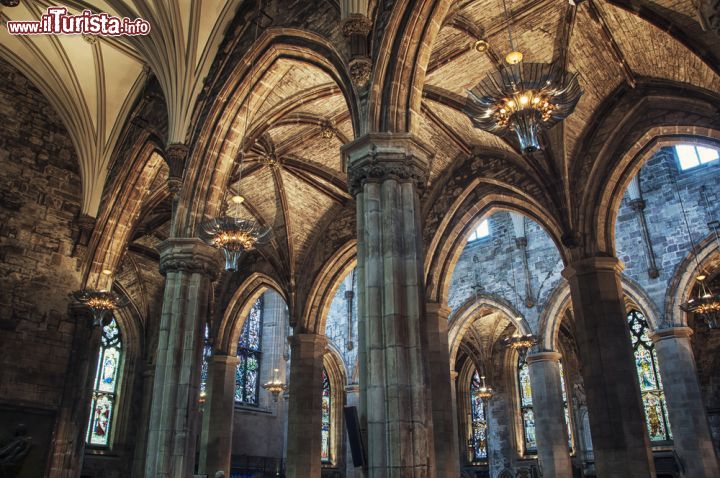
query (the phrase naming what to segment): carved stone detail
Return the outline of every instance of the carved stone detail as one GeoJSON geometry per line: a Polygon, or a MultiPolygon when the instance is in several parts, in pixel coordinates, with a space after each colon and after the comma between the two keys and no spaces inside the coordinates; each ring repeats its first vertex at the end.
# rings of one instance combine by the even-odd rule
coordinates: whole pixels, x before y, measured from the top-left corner
{"type": "Polygon", "coordinates": [[[362,14],[354,13],[349,15],[342,25],[342,31],[345,36],[348,37],[355,35],[367,36],[372,29],[373,24],[371,20],[362,14]]]}
{"type": "Polygon", "coordinates": [[[166,146],[165,162],[168,164],[169,169],[168,180],[168,188],[172,194],[177,194],[182,186],[182,179],[186,160],[188,155],[189,149],[187,145],[179,143],[166,146]]]}
{"type": "Polygon", "coordinates": [[[370,58],[366,57],[356,57],[349,61],[349,67],[350,75],[355,86],[360,89],[364,88],[369,83],[372,73],[372,62],[370,58]]]}
{"type": "Polygon", "coordinates": [[[218,250],[206,244],[199,239],[191,238],[176,238],[174,239],[169,239],[161,243],[158,248],[160,253],[160,273],[165,276],[169,272],[175,272],[198,273],[209,276],[213,281],[216,277],[221,267],[221,259],[218,250]]]}
{"type": "Polygon", "coordinates": [[[348,170],[348,179],[349,191],[353,196],[362,191],[363,185],[368,182],[380,182],[390,179],[394,179],[401,182],[415,182],[419,188],[426,186],[427,179],[428,159],[431,155],[430,151],[410,134],[387,133],[383,134],[377,134],[367,135],[343,147],[343,153],[348,170]]]}

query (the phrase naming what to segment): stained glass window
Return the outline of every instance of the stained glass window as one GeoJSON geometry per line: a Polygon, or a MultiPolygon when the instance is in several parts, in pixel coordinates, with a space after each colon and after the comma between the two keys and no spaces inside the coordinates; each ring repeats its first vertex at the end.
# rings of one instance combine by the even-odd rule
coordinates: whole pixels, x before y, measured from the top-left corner
{"type": "Polygon", "coordinates": [[[567,396],[564,369],[562,363],[563,362],[559,362],[559,368],[561,385],[561,389],[563,401],[564,413],[568,436],[568,443],[570,450],[573,450],[574,443],[573,442],[572,424],[569,411],[569,406],[567,396]]]}
{"type": "Polygon", "coordinates": [[[331,415],[332,407],[331,388],[328,376],[324,368],[322,374],[322,403],[321,448],[321,463],[331,463],[331,454],[330,450],[331,446],[331,415]]]}
{"type": "Polygon", "coordinates": [[[86,440],[89,445],[105,447],[109,446],[113,416],[117,398],[117,384],[120,375],[122,352],[121,334],[114,317],[109,324],[103,327],[98,361],[94,383],[89,421],[86,440]]]}
{"type": "Polygon", "coordinates": [[[488,457],[487,443],[488,431],[488,424],[486,410],[486,405],[479,395],[480,389],[482,385],[480,377],[476,370],[472,377],[470,389],[471,411],[471,440],[473,456],[473,461],[485,461],[488,457]]]}
{"type": "Polygon", "coordinates": [[[643,314],[636,310],[631,310],[627,317],[629,324],[642,400],[645,411],[647,427],[651,441],[667,441],[673,439],[667,415],[667,410],[655,348],[648,335],[649,326],[643,314]]]}
{"type": "Polygon", "coordinates": [[[200,396],[202,402],[206,396],[207,390],[207,384],[208,374],[209,360],[212,353],[212,348],[209,341],[209,325],[206,323],[204,333],[204,342],[202,364],[201,373],[200,396]]]}
{"type": "Polygon", "coordinates": [[[534,413],[529,372],[529,368],[525,359],[524,354],[521,354],[518,365],[519,398],[524,437],[524,447],[526,452],[535,452],[537,447],[536,442],[534,413]]]}
{"type": "Polygon", "coordinates": [[[261,336],[263,317],[263,297],[261,296],[252,307],[244,324],[237,347],[237,354],[239,361],[236,371],[235,401],[243,404],[258,405],[258,386],[260,369],[261,349],[261,336]]]}

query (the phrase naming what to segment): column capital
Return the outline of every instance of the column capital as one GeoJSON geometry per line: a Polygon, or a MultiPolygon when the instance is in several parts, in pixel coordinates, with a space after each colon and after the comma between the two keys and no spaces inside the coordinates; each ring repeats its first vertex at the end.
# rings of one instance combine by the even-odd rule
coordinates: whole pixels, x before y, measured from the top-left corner
{"type": "Polygon", "coordinates": [[[326,336],[319,334],[302,333],[300,334],[295,334],[287,338],[292,346],[308,345],[313,345],[325,348],[327,346],[328,340],[326,336]]]}
{"type": "Polygon", "coordinates": [[[429,314],[435,314],[443,318],[447,321],[452,313],[452,309],[447,305],[434,302],[427,302],[426,305],[426,312],[429,314]]]}
{"type": "Polygon", "coordinates": [[[233,355],[217,354],[212,354],[210,357],[210,363],[220,363],[228,365],[237,365],[240,361],[239,357],[233,355]]]}
{"type": "Polygon", "coordinates": [[[186,159],[189,153],[189,148],[187,145],[180,143],[169,144],[165,149],[164,159],[167,164],[169,169],[168,176],[168,186],[172,194],[176,194],[180,189],[182,184],[182,180],[186,159]]]}
{"type": "Polygon", "coordinates": [[[624,268],[624,264],[617,257],[591,257],[572,262],[571,264],[568,264],[562,272],[562,276],[567,279],[571,279],[572,277],[585,275],[597,272],[598,271],[616,271],[618,274],[622,272],[624,268]]]}
{"type": "Polygon", "coordinates": [[[363,184],[370,182],[381,182],[387,179],[394,179],[401,182],[414,182],[419,187],[425,186],[430,159],[433,155],[432,151],[415,136],[408,133],[369,133],[345,145],[341,149],[344,163],[347,169],[349,189],[353,197],[361,191],[363,184]]]}
{"type": "Polygon", "coordinates": [[[349,37],[356,35],[367,36],[372,29],[373,23],[367,16],[361,13],[350,13],[341,23],[341,28],[344,36],[349,37]]]}
{"type": "Polygon", "coordinates": [[[193,273],[202,273],[214,278],[220,269],[222,261],[218,250],[208,245],[198,238],[171,238],[161,243],[158,247],[160,255],[160,271],[164,276],[168,271],[172,272],[183,271],[193,273]]]}
{"type": "Polygon", "coordinates": [[[676,327],[672,327],[664,328],[653,331],[648,334],[650,339],[654,342],[656,342],[667,339],[679,338],[683,338],[690,337],[694,332],[690,327],[684,326],[678,326],[676,327]]]}
{"type": "Polygon", "coordinates": [[[557,362],[561,360],[562,356],[559,352],[551,351],[547,351],[543,352],[537,352],[528,354],[525,361],[529,364],[536,362],[548,361],[557,362]]]}

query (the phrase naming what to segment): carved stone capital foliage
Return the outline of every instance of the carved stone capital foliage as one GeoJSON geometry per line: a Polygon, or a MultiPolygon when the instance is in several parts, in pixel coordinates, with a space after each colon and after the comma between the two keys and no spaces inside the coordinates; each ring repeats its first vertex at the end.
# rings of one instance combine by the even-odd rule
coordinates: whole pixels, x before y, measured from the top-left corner
{"type": "Polygon", "coordinates": [[[368,17],[359,13],[352,13],[342,22],[342,31],[345,37],[349,37],[355,35],[367,36],[372,29],[373,23],[368,17]]]}
{"type": "Polygon", "coordinates": [[[198,238],[173,238],[162,242],[158,247],[160,254],[160,271],[163,276],[170,272],[175,272],[198,273],[206,275],[213,281],[221,269],[222,259],[218,250],[206,244],[198,238]]]}
{"type": "Polygon", "coordinates": [[[361,89],[368,85],[372,74],[372,62],[370,58],[366,57],[356,57],[349,61],[349,70],[352,81],[356,88],[361,89]]]}
{"type": "Polygon", "coordinates": [[[165,154],[166,153],[164,158],[169,167],[168,180],[168,185],[172,193],[177,193],[179,190],[182,183],[182,178],[186,160],[189,152],[188,145],[177,143],[166,146],[165,154]]]}
{"type": "Polygon", "coordinates": [[[393,179],[401,182],[414,182],[420,188],[426,184],[429,160],[432,152],[414,136],[406,133],[371,133],[345,145],[342,149],[343,159],[347,166],[349,191],[354,196],[361,191],[364,184],[368,182],[381,182],[389,179],[393,179]]]}
{"type": "Polygon", "coordinates": [[[713,31],[715,34],[720,36],[720,0],[700,0],[697,5],[698,11],[702,20],[706,27],[713,31]]]}

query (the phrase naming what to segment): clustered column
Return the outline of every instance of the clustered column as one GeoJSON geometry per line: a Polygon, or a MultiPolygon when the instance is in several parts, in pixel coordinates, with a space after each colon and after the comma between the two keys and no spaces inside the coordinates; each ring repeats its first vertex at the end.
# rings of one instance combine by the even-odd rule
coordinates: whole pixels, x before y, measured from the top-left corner
{"type": "Polygon", "coordinates": [[[206,322],[212,280],[219,269],[220,260],[217,250],[208,246],[198,239],[174,238],[160,244],[160,272],[166,276],[156,360],[156,369],[149,426],[145,473],[149,477],[192,476],[195,457],[195,439],[199,408],[199,389],[204,327],[206,322]]]}
{"type": "Polygon", "coordinates": [[[673,435],[673,445],[685,470],[685,476],[696,478],[720,477],[720,473],[716,454],[708,424],[706,412],[697,378],[696,366],[690,340],[693,331],[688,327],[673,327],[655,331],[651,336],[654,343],[660,369],[673,435]]]}
{"type": "Polygon", "coordinates": [[[537,446],[539,459],[544,475],[556,478],[572,478],[572,469],[569,451],[569,442],[564,414],[561,379],[559,362],[562,355],[556,352],[539,352],[528,355],[527,359],[530,375],[533,404],[537,412],[535,416],[535,425],[537,446]]]}
{"type": "Polygon", "coordinates": [[[575,323],[577,343],[583,378],[586,390],[591,432],[598,476],[624,478],[639,477],[646,478],[656,475],[641,400],[620,278],[622,264],[614,257],[595,257],[573,262],[562,273],[569,282],[575,323]]]}
{"type": "Polygon", "coordinates": [[[454,403],[454,395],[451,385],[451,376],[448,337],[448,321],[451,309],[436,303],[427,303],[426,308],[428,343],[429,372],[431,389],[432,411],[436,466],[436,475],[440,477],[455,478],[460,475],[458,449],[459,451],[457,416],[455,412],[455,407],[449,405],[454,403]]]}
{"type": "Polygon", "coordinates": [[[358,312],[359,372],[361,401],[360,408],[362,426],[366,427],[368,458],[367,477],[391,477],[431,476],[434,468],[434,451],[431,407],[428,392],[429,384],[422,276],[423,267],[418,186],[424,184],[430,152],[410,134],[372,133],[344,146],[342,151],[348,168],[350,191],[356,197],[358,240],[358,312]]]}
{"type": "Polygon", "coordinates": [[[201,439],[201,447],[199,471],[213,477],[217,471],[224,471],[225,476],[230,476],[230,470],[232,449],[233,417],[235,401],[236,371],[239,360],[237,356],[214,354],[209,360],[208,369],[207,390],[201,439]]]}
{"type": "Polygon", "coordinates": [[[291,349],[287,446],[287,456],[286,477],[291,478],[319,478],[321,474],[321,454],[322,398],[321,394],[323,359],[327,345],[327,339],[324,335],[310,334],[295,334],[290,339],[291,349]]]}

